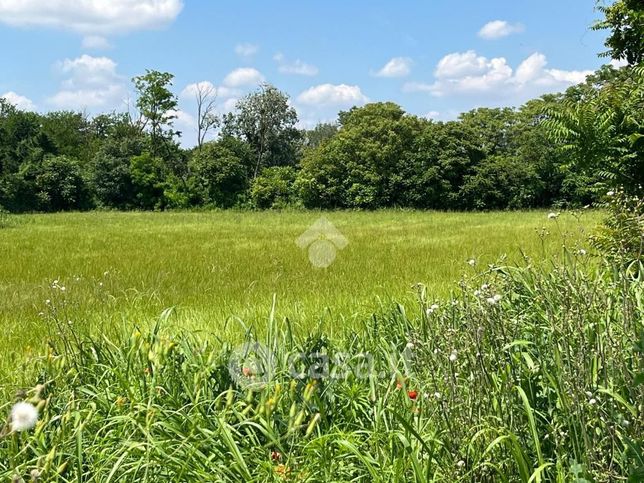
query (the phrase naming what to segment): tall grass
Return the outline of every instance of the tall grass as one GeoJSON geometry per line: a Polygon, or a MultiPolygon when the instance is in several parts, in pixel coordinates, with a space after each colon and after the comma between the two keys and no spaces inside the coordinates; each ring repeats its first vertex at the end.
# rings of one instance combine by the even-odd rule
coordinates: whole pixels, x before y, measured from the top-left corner
{"type": "MultiPolygon", "coordinates": [[[[331,338],[337,336],[375,311],[396,301],[409,309],[415,307],[416,295],[412,285],[423,282],[434,296],[448,297],[469,258],[475,257],[482,263],[493,262],[505,253],[510,261],[520,259],[522,250],[533,256],[558,256],[562,240],[545,212],[448,213],[387,210],[375,212],[322,212],[78,213],[13,216],[8,228],[0,230],[0,354],[0,393],[4,384],[14,384],[15,367],[26,351],[39,352],[41,341],[50,335],[47,299],[55,302],[61,317],[72,321],[75,327],[89,326],[99,330],[155,319],[166,307],[174,307],[173,324],[188,329],[205,331],[233,341],[243,336],[243,329],[232,318],[263,327],[275,294],[278,318],[290,317],[295,332],[305,333],[320,324],[331,338]],[[295,243],[298,237],[323,214],[350,240],[329,268],[321,270],[312,267],[306,252],[295,243]],[[554,233],[542,244],[535,232],[545,226],[554,233]],[[56,279],[65,292],[51,287],[56,279]]],[[[587,211],[580,220],[568,213],[558,218],[557,225],[582,240],[599,220],[599,212],[587,211]]]]}
{"type": "MultiPolygon", "coordinates": [[[[33,432],[17,433],[6,427],[0,443],[0,478],[39,481],[464,481],[615,481],[641,478],[643,467],[641,448],[644,433],[642,367],[644,297],[643,280],[617,266],[591,262],[586,252],[565,250],[561,261],[540,263],[526,257],[522,263],[476,268],[462,280],[454,297],[435,300],[419,285],[417,308],[408,310],[401,306],[363,320],[363,325],[333,339],[318,329],[303,335],[292,330],[290,321],[270,315],[266,330],[246,330],[246,348],[264,347],[274,371],[267,373],[260,357],[248,359],[225,340],[184,332],[174,326],[170,310],[151,329],[103,336],[84,333],[58,318],[56,307],[49,314],[62,336],[52,340],[48,356],[33,361],[37,375],[33,388],[16,397],[40,406],[41,418],[33,432]]],[[[4,402],[0,413],[8,413],[13,400],[4,402]]]]}

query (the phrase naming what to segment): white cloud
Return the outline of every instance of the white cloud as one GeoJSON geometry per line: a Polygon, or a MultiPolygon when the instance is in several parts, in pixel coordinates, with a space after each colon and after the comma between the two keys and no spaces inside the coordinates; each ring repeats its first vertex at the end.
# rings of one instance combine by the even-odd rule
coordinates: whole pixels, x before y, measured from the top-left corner
{"type": "Polygon", "coordinates": [[[265,80],[264,76],[257,70],[253,68],[238,68],[229,73],[225,78],[223,82],[226,87],[238,87],[252,85],[257,85],[265,80]]]}
{"type": "Polygon", "coordinates": [[[82,48],[88,50],[106,50],[111,48],[111,44],[105,37],[94,35],[88,35],[83,38],[82,43],[82,48]]]}
{"type": "Polygon", "coordinates": [[[344,84],[334,85],[328,83],[312,87],[300,94],[297,99],[301,103],[307,105],[319,106],[328,105],[342,105],[346,106],[363,104],[370,101],[362,92],[359,86],[352,86],[344,84]]]}
{"type": "Polygon", "coordinates": [[[182,0],[83,0],[79,1],[59,0],[0,0],[0,22],[13,26],[62,28],[93,35],[159,28],[173,21],[179,14],[183,6],[182,0]]]}
{"type": "Polygon", "coordinates": [[[283,54],[278,53],[274,56],[274,60],[278,63],[278,69],[280,73],[308,76],[313,76],[317,75],[319,71],[316,66],[306,63],[297,58],[293,63],[286,60],[283,54]]]}
{"type": "Polygon", "coordinates": [[[61,84],[61,90],[53,96],[49,98],[48,102],[59,108],[77,109],[92,108],[114,108],[122,102],[127,94],[123,78],[116,73],[117,64],[111,59],[107,57],[95,57],[84,55],[75,59],[67,59],[57,64],[58,71],[66,77],[61,84]]]}
{"type": "Polygon", "coordinates": [[[436,111],[429,111],[424,117],[427,119],[431,120],[435,120],[436,119],[440,116],[440,112],[436,111]]]}
{"type": "Polygon", "coordinates": [[[236,44],[234,52],[241,57],[251,57],[256,54],[259,50],[259,46],[255,44],[247,43],[236,44]]]}
{"type": "Polygon", "coordinates": [[[404,85],[403,90],[407,92],[426,92],[435,96],[458,95],[483,95],[499,98],[525,98],[564,89],[570,85],[582,82],[592,71],[546,69],[547,59],[543,54],[537,52],[524,59],[514,71],[503,57],[489,59],[471,50],[466,52],[448,54],[439,61],[434,73],[436,78],[433,83],[411,82],[404,85]]]}
{"type": "Polygon", "coordinates": [[[479,30],[478,34],[481,38],[490,40],[491,39],[497,39],[516,33],[523,32],[524,26],[519,23],[510,24],[509,22],[502,20],[495,20],[487,23],[479,30]]]}
{"type": "Polygon", "coordinates": [[[25,111],[35,111],[36,107],[32,100],[24,96],[18,94],[12,91],[9,91],[4,94],[0,95],[0,98],[3,98],[18,109],[25,111]]]}
{"type": "Polygon", "coordinates": [[[613,68],[618,69],[622,67],[624,67],[628,65],[628,62],[624,59],[616,60],[618,59],[612,59],[609,63],[613,68]]]}
{"type": "Polygon", "coordinates": [[[397,57],[393,58],[382,67],[375,75],[381,77],[404,77],[410,74],[413,61],[409,58],[403,57],[397,57]]]}

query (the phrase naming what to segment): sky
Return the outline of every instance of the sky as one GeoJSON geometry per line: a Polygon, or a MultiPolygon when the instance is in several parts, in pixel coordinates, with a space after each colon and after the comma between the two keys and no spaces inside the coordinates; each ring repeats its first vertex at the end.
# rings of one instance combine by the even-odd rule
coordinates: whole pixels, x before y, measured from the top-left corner
{"type": "Polygon", "coordinates": [[[135,98],[130,78],[151,69],[174,73],[173,91],[180,97],[175,127],[183,132],[183,144],[189,146],[196,142],[195,85],[209,86],[217,91],[217,107],[220,112],[232,111],[237,100],[267,81],[287,93],[298,114],[301,128],[336,119],[338,111],[375,101],[394,101],[408,112],[437,120],[455,119],[459,113],[478,107],[515,106],[545,93],[565,90],[607,61],[599,57],[606,34],[588,29],[599,16],[592,0],[335,0],[315,1],[298,0],[0,0],[0,95],[21,108],[43,112],[62,109],[91,113],[128,110],[135,98]]]}

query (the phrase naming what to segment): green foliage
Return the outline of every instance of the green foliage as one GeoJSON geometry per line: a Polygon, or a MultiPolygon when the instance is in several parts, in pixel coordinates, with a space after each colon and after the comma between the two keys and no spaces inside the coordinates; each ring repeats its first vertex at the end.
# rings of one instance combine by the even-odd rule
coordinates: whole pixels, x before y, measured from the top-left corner
{"type": "Polygon", "coordinates": [[[644,7],[640,0],[618,0],[607,6],[598,5],[597,9],[604,14],[604,18],[593,25],[593,30],[610,30],[610,33],[604,44],[609,50],[601,55],[608,56],[618,60],[625,60],[632,65],[636,65],[644,61],[644,7]]]}
{"type": "Polygon", "coordinates": [[[91,202],[87,184],[78,161],[66,156],[46,156],[41,163],[34,162],[23,165],[19,174],[22,189],[34,194],[33,209],[40,211],[57,211],[86,209],[91,207],[91,202]]]}
{"type": "Polygon", "coordinates": [[[248,188],[252,167],[252,153],[249,146],[234,138],[229,137],[216,142],[205,143],[202,147],[194,151],[190,166],[193,177],[191,182],[198,203],[216,207],[229,208],[238,204],[242,201],[244,194],[248,188]]]}
{"type": "Polygon", "coordinates": [[[251,200],[254,206],[261,209],[282,208],[296,204],[298,199],[295,184],[297,173],[295,169],[289,166],[277,167],[265,168],[258,177],[253,180],[250,192],[251,200]]]}
{"type": "Polygon", "coordinates": [[[548,118],[544,122],[552,140],[560,144],[562,151],[568,156],[569,162],[562,167],[572,170],[577,170],[589,177],[595,177],[610,186],[623,186],[631,192],[637,192],[644,183],[644,116],[642,108],[644,104],[644,66],[630,69],[622,69],[623,73],[605,82],[600,89],[587,89],[582,98],[572,97],[564,98],[560,104],[548,106],[545,111],[548,118]]]}
{"type": "Polygon", "coordinates": [[[161,155],[161,148],[175,135],[180,134],[172,130],[173,121],[176,117],[176,111],[178,103],[177,97],[169,89],[175,76],[169,73],[152,70],[146,70],[146,74],[132,79],[138,94],[138,98],[136,103],[141,115],[140,123],[143,130],[149,125],[153,152],[155,156],[161,155]]]}
{"type": "Polygon", "coordinates": [[[290,106],[288,96],[273,86],[265,83],[256,91],[239,100],[236,105],[236,111],[224,117],[223,136],[234,136],[247,142],[253,151],[255,159],[251,178],[256,178],[262,168],[266,167],[295,164],[301,134],[295,127],[297,120],[297,114],[294,108],[290,106]]]}
{"type": "Polygon", "coordinates": [[[592,239],[593,244],[612,262],[632,268],[635,273],[642,272],[644,264],[644,199],[631,195],[619,189],[607,194],[604,206],[608,211],[608,215],[598,232],[592,239]]]}
{"type": "Polygon", "coordinates": [[[166,177],[164,171],[164,165],[162,159],[154,156],[148,152],[145,152],[138,156],[133,156],[130,160],[130,174],[135,193],[136,193],[135,202],[137,208],[146,209],[162,209],[165,205],[165,200],[164,193],[166,177]]]}

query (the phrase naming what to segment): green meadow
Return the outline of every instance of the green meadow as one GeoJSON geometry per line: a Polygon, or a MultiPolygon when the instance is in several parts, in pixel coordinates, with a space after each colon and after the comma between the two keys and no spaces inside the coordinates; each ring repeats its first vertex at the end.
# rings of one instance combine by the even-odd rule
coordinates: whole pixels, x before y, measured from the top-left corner
{"type": "MultiPolygon", "coordinates": [[[[173,324],[233,339],[243,332],[245,325],[253,324],[261,330],[274,303],[277,320],[288,318],[294,329],[306,331],[319,326],[331,336],[381,308],[398,303],[413,311],[417,306],[418,283],[426,286],[429,297],[439,299],[458,289],[459,278],[475,272],[466,262],[475,258],[478,267],[503,259],[519,260],[523,254],[539,259],[560,253],[564,237],[569,245],[583,241],[600,219],[599,212],[565,213],[555,220],[549,220],[546,211],[475,213],[392,211],[367,212],[197,212],[135,213],[97,212],[15,216],[0,231],[0,316],[1,348],[5,353],[18,354],[22,348],[37,348],[55,330],[48,321],[53,310],[60,319],[77,327],[96,327],[107,332],[113,327],[142,325],[159,316],[164,309],[173,307],[173,324]],[[298,237],[323,215],[349,240],[329,268],[313,268],[306,250],[295,244],[298,237]]],[[[11,364],[13,357],[3,357],[3,362],[11,364]]]]}

